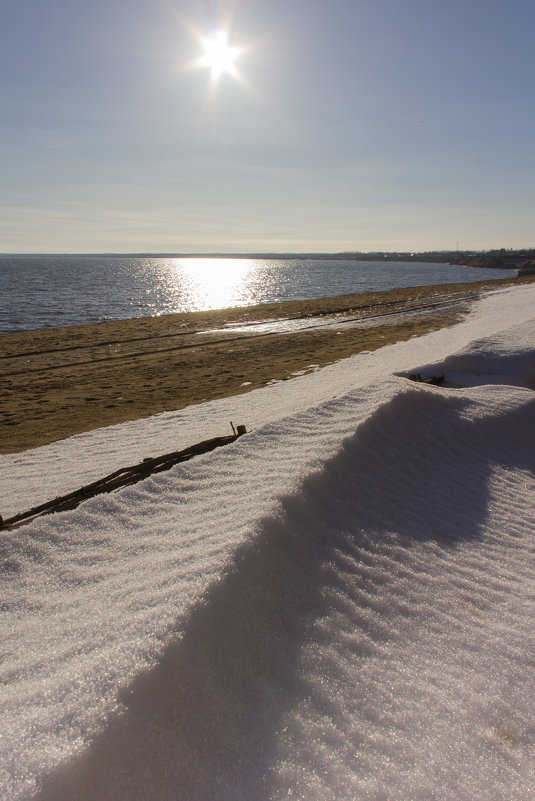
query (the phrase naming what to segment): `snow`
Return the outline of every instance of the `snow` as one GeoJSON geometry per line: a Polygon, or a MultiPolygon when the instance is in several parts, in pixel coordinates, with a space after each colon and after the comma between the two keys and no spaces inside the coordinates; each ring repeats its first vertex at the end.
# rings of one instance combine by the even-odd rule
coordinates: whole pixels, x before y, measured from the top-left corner
{"type": "Polygon", "coordinates": [[[7,801],[134,801],[267,801],[271,799],[407,801],[534,798],[535,724],[533,713],[535,650],[534,470],[535,466],[535,285],[491,292],[456,326],[375,351],[242,395],[92,432],[31,451],[0,457],[1,510],[5,517],[141,459],[229,432],[230,420],[251,432],[232,444],[110,495],[96,497],[73,511],[44,518],[0,537],[2,594],[0,796],[7,801]],[[439,387],[408,381],[412,372],[446,377],[439,387]]]}

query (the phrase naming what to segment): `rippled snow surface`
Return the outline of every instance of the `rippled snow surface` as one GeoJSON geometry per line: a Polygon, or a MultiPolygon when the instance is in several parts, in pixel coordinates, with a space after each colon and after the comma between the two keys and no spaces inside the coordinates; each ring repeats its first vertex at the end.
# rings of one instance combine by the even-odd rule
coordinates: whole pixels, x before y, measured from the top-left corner
{"type": "Polygon", "coordinates": [[[251,432],[233,444],[116,493],[96,498],[78,508],[2,534],[0,796],[7,801],[35,799],[46,801],[263,801],[293,798],[309,801],[524,800],[534,797],[535,581],[535,398],[532,380],[535,361],[535,288],[528,286],[490,294],[463,324],[369,354],[249,394],[94,432],[32,451],[0,457],[3,514],[21,509],[142,458],[219,433],[231,418],[251,432]],[[404,374],[442,371],[447,381],[439,387],[409,382],[404,374]]]}

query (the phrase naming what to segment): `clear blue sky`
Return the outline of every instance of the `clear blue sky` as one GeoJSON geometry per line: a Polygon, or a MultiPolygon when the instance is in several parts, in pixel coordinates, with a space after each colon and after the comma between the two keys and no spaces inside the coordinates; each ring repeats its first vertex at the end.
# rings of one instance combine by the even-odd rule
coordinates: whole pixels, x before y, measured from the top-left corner
{"type": "Polygon", "coordinates": [[[268,251],[409,250],[535,246],[535,3],[531,0],[238,0],[226,2],[166,0],[3,0],[0,21],[0,252],[268,251]],[[232,46],[242,49],[235,63],[240,75],[223,74],[215,85],[208,68],[193,65],[203,52],[195,33],[226,25],[232,46]]]}

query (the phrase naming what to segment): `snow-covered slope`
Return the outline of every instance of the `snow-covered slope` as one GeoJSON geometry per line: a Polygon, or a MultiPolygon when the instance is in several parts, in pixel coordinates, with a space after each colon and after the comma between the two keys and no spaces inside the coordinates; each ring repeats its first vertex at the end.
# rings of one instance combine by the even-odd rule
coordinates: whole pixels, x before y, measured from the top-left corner
{"type": "Polygon", "coordinates": [[[535,397],[532,390],[535,288],[529,286],[489,295],[462,325],[344,361],[323,370],[246,395],[95,432],[0,460],[4,515],[73,488],[116,467],[217,434],[231,420],[246,424],[251,433],[226,447],[110,496],[95,498],[75,510],[2,534],[2,622],[0,787],[2,798],[65,801],[141,800],[222,801],[396,799],[528,799],[534,794],[535,726],[533,715],[535,564],[533,549],[535,490],[535,397]],[[442,388],[409,382],[403,373],[441,371],[448,379],[442,388]]]}

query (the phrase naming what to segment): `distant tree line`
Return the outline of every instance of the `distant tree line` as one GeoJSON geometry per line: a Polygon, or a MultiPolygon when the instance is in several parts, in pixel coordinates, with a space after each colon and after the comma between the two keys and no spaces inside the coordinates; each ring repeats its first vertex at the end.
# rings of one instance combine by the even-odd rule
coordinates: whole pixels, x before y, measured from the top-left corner
{"type": "Polygon", "coordinates": [[[333,257],[360,260],[377,260],[427,262],[437,262],[485,268],[510,269],[515,269],[526,261],[535,259],[535,249],[531,248],[519,250],[501,248],[487,251],[428,251],[419,253],[411,252],[394,252],[344,253],[337,254],[333,257]]]}
{"type": "Polygon", "coordinates": [[[535,248],[530,248],[519,250],[502,248],[493,250],[484,251],[464,250],[450,250],[415,252],[385,251],[364,252],[350,251],[329,253],[266,252],[236,253],[222,252],[137,254],[133,255],[152,255],[187,258],[208,258],[219,257],[267,259],[336,259],[364,261],[435,262],[486,268],[516,269],[527,261],[535,259],[535,248]]]}

